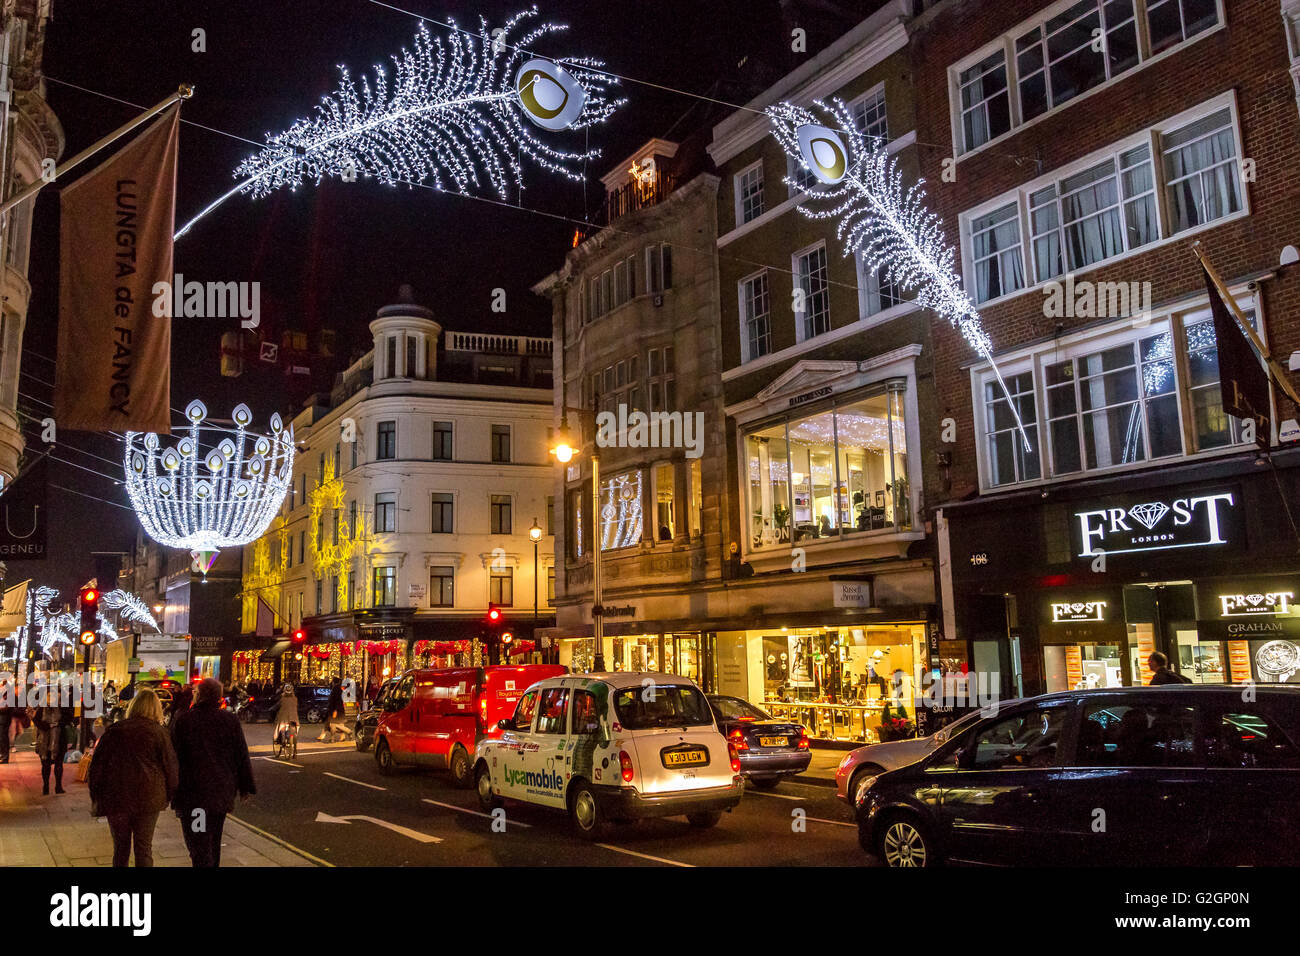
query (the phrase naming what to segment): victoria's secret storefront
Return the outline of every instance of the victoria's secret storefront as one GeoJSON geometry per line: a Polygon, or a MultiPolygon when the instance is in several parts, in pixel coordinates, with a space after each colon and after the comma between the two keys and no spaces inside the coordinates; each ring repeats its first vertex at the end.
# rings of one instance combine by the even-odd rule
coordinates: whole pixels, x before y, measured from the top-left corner
{"type": "Polygon", "coordinates": [[[958,638],[973,644],[976,666],[1004,670],[1003,691],[1030,694],[1084,687],[1149,684],[1148,658],[1153,651],[1165,652],[1174,668],[1195,683],[1300,681],[1300,543],[1280,494],[1300,521],[1300,454],[1277,453],[1277,472],[1248,458],[1174,468],[1056,488],[945,507],[951,551],[953,605],[958,638]],[[1008,537],[1007,527],[1022,529],[1008,537]]]}

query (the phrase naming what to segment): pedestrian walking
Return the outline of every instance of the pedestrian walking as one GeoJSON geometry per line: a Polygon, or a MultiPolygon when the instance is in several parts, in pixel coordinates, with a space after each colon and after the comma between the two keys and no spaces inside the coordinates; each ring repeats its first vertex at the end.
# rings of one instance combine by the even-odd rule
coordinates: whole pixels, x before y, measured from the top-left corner
{"type": "Polygon", "coordinates": [[[319,740],[333,741],[337,739],[351,740],[355,734],[346,726],[343,720],[345,713],[341,679],[336,677],[332,680],[330,695],[327,707],[327,713],[326,728],[319,740]]]}
{"type": "Polygon", "coordinates": [[[221,839],[226,815],[233,810],[236,795],[245,797],[256,792],[248,749],[238,717],[220,708],[223,685],[215,678],[207,678],[199,683],[193,707],[177,714],[171,727],[172,739],[179,765],[179,784],[172,804],[181,820],[184,837],[194,867],[219,867],[221,839]]]}
{"type": "Polygon", "coordinates": [[[62,785],[63,769],[63,759],[69,744],[68,735],[76,731],[73,707],[44,706],[28,709],[28,715],[37,728],[34,748],[40,760],[43,785],[43,795],[49,795],[50,776],[53,769],[56,795],[66,793],[62,785]]]}
{"type": "Polygon", "coordinates": [[[9,764],[11,736],[10,732],[11,726],[18,711],[16,688],[6,679],[0,679],[0,764],[9,764]]]}
{"type": "Polygon", "coordinates": [[[106,818],[114,844],[113,867],[128,867],[134,842],[135,866],[153,867],[152,842],[159,814],[170,804],[177,790],[179,779],[178,761],[169,736],[162,723],[163,711],[160,700],[152,690],[142,689],[132,700],[125,718],[108,726],[96,747],[91,761],[88,781],[93,815],[106,818]]]}

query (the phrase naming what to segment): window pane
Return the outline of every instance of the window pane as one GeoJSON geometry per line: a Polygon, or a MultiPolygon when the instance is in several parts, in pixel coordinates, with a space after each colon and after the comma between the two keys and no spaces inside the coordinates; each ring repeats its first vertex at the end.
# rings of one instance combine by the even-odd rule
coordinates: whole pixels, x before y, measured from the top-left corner
{"type": "Polygon", "coordinates": [[[798,286],[802,291],[802,314],[796,313],[796,321],[800,322],[803,338],[807,339],[826,333],[830,328],[829,303],[825,245],[798,257],[796,270],[798,286]]]}
{"type": "Polygon", "coordinates": [[[741,283],[741,308],[747,347],[746,357],[750,360],[766,355],[771,351],[770,302],[767,272],[765,272],[741,283]]]}
{"type": "Polygon", "coordinates": [[[671,542],[675,535],[674,494],[674,468],[671,464],[656,466],[654,470],[655,482],[655,499],[656,505],[655,518],[656,540],[671,542]]]}
{"type": "Polygon", "coordinates": [[[749,503],[751,543],[752,548],[773,547],[790,540],[790,523],[787,448],[784,424],[779,424],[746,436],[746,464],[749,487],[749,503]]]}
{"type": "Polygon", "coordinates": [[[1010,129],[1010,112],[1004,52],[999,51],[960,75],[964,148],[970,150],[1000,135],[1010,129]]]}
{"type": "MultiPolygon", "coordinates": [[[[888,402],[883,393],[834,410],[834,423],[838,438],[838,466],[840,481],[840,520],[846,531],[866,531],[886,528],[893,525],[892,479],[889,446],[888,402]]],[[[800,426],[792,425],[792,442],[796,431],[800,426]]],[[[828,423],[817,427],[828,431],[828,423]]]]}
{"type": "MultiPolygon", "coordinates": [[[[834,503],[835,471],[834,413],[829,411],[788,424],[793,502],[793,533],[795,542],[827,536],[833,533],[839,524],[834,503]]],[[[882,395],[880,403],[879,427],[887,448],[882,395]]],[[[882,485],[888,481],[887,473],[883,473],[882,485]]]]}
{"type": "Polygon", "coordinates": [[[1024,286],[1023,268],[1021,262],[1019,225],[1017,204],[1013,202],[992,213],[972,221],[972,247],[976,276],[976,295],[978,303],[1018,290],[1024,286]]]}
{"type": "Polygon", "coordinates": [[[1032,374],[1028,372],[1006,377],[1006,385],[1016,404],[1016,408],[1033,447],[1027,452],[1001,387],[996,380],[985,382],[985,425],[988,437],[990,480],[995,485],[1035,479],[1041,476],[1036,424],[1037,420],[1032,374]]]}
{"type": "Polygon", "coordinates": [[[972,767],[976,770],[1013,769],[1027,769],[1053,766],[1056,762],[1057,751],[1068,711],[1065,706],[1036,709],[996,722],[976,735],[972,767]]]}
{"type": "Polygon", "coordinates": [[[602,479],[600,526],[602,551],[618,549],[639,544],[643,535],[642,492],[642,472],[637,471],[602,479]]]}
{"type": "Polygon", "coordinates": [[[1173,232],[1178,232],[1239,211],[1242,207],[1241,189],[1230,111],[1225,109],[1165,136],[1162,145],[1166,185],[1173,232]]]}

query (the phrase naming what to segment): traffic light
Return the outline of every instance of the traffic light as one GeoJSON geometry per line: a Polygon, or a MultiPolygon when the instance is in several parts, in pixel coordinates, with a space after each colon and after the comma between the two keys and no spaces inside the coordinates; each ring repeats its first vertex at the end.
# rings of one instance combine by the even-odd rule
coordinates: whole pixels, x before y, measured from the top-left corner
{"type": "Polygon", "coordinates": [[[80,593],[80,614],[81,620],[79,638],[81,644],[88,647],[95,645],[99,642],[99,634],[98,605],[100,594],[96,587],[89,586],[82,589],[80,593]]]}
{"type": "Polygon", "coordinates": [[[503,616],[501,610],[496,605],[490,605],[486,615],[482,632],[482,639],[486,649],[489,663],[494,664],[499,663],[502,641],[503,616]]]}
{"type": "Polygon", "coordinates": [[[293,631],[291,637],[291,641],[295,644],[304,644],[306,639],[306,633],[304,629],[300,628],[293,631]]]}
{"type": "Polygon", "coordinates": [[[499,642],[501,651],[500,655],[502,662],[508,662],[513,641],[513,634],[508,631],[504,631],[500,636],[499,642]]]}

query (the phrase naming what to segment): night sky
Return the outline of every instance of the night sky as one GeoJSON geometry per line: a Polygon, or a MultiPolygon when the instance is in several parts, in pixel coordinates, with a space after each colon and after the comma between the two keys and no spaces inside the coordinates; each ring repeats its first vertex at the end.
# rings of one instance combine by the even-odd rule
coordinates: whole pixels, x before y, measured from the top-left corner
{"type": "MultiPolygon", "coordinates": [[[[575,231],[573,222],[426,189],[391,188],[362,180],[352,184],[331,182],[258,200],[235,196],[176,243],[175,268],[189,281],[260,281],[262,329],[336,330],[336,357],[312,362],[317,387],[325,387],[369,341],[368,323],[407,281],[446,329],[549,335],[549,304],[529,293],[529,286],[560,265],[575,231]],[[493,288],[506,289],[506,313],[489,310],[493,288]]],[[[196,86],[181,118],[256,141],[291,125],[337,86],[337,65],[347,65],[355,80],[411,41],[419,23],[413,16],[364,0],[303,0],[196,2],[173,0],[56,0],[44,55],[50,103],[66,131],[65,159],[138,113],[137,109],[63,84],[72,84],[148,107],[187,82],[196,86]],[[193,29],[206,31],[206,53],[191,51],[193,29]]],[[[776,0],[661,0],[653,4],[567,1],[538,4],[542,18],[570,24],[570,32],[540,43],[539,53],[598,56],[619,75],[700,93],[734,77],[743,57],[780,73],[789,68],[789,37],[776,0]]],[[[595,213],[603,193],[599,178],[650,137],[700,124],[701,100],[630,81],[621,87],[628,104],[590,140],[603,151],[583,186],[533,168],[526,169],[522,206],[578,221],[595,213]]],[[[172,327],[172,406],[180,409],[197,396],[220,418],[241,400],[252,406],[260,428],[275,409],[292,414],[311,387],[269,366],[251,366],[239,379],[219,376],[219,340],[238,320],[180,319],[172,327]]],[[[49,557],[45,562],[9,562],[8,586],[30,576],[70,592],[91,574],[90,552],[126,549],[136,524],[129,510],[51,487],[49,557]]],[[[20,408],[39,418],[49,413],[57,321],[58,195],[53,185],[37,201],[30,274],[34,292],[26,330],[20,408]]],[[[177,226],[231,186],[234,167],[254,146],[186,123],[180,138],[177,226]]],[[[125,491],[107,476],[120,476],[120,444],[113,436],[66,432],[49,466],[50,483],[125,506],[125,491]]],[[[522,7],[521,1],[406,0],[393,6],[473,28],[481,14],[494,26],[522,7]]],[[[814,51],[848,26],[820,14],[806,18],[814,51]]],[[[859,20],[874,3],[845,3],[859,20]]]]}

